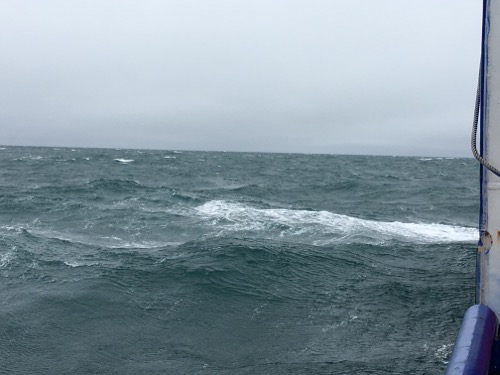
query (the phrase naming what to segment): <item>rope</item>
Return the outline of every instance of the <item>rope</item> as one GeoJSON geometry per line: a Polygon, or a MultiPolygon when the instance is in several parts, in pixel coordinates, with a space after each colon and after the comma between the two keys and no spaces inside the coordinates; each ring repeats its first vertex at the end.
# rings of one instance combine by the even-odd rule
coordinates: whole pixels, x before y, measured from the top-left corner
{"type": "Polygon", "coordinates": [[[478,123],[480,109],[481,99],[481,74],[480,72],[478,79],[475,107],[474,114],[473,125],[471,137],[471,146],[472,152],[474,156],[479,162],[482,165],[494,174],[500,178],[500,170],[494,167],[487,161],[479,155],[476,144],[478,123]]]}

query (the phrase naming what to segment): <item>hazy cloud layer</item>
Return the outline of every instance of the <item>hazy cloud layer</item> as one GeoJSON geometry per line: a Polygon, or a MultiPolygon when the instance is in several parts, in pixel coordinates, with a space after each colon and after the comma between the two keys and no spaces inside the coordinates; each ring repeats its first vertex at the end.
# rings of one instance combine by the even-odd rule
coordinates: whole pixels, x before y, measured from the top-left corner
{"type": "Polygon", "coordinates": [[[318,0],[233,0],[55,1],[16,0],[0,2],[0,128],[3,144],[248,151],[467,156],[480,51],[481,19],[481,2],[466,0],[368,0],[352,1],[318,0]]]}

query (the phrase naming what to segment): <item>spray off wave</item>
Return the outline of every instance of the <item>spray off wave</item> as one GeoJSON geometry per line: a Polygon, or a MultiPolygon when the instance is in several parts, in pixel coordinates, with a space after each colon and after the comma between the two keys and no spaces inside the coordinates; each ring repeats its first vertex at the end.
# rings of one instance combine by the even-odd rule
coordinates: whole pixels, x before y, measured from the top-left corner
{"type": "Polygon", "coordinates": [[[316,211],[285,209],[265,209],[257,208],[238,203],[234,203],[220,200],[212,200],[196,208],[197,214],[209,220],[209,223],[220,230],[219,235],[229,234],[231,232],[258,232],[263,231],[269,234],[277,234],[281,237],[297,237],[318,246],[340,242],[347,243],[383,243],[395,240],[403,242],[432,243],[472,242],[478,240],[478,231],[474,228],[434,223],[408,223],[395,221],[391,222],[368,220],[333,213],[326,211],[316,211]]]}

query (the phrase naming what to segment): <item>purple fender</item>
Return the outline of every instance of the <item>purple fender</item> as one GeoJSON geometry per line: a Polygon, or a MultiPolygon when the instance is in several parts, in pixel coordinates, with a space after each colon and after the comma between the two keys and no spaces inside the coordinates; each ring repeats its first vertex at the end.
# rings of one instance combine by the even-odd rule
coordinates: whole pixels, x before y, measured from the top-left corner
{"type": "Polygon", "coordinates": [[[470,307],[465,314],[447,369],[446,375],[487,375],[489,369],[493,342],[495,337],[497,324],[495,313],[486,305],[478,304],[470,307]]]}

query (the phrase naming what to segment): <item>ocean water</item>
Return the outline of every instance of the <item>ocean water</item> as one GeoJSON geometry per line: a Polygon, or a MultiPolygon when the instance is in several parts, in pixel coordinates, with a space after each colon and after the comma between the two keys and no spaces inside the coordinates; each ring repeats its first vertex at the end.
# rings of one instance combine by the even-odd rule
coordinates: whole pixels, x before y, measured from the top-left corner
{"type": "Polygon", "coordinates": [[[465,309],[473,303],[475,250],[479,202],[478,165],[470,159],[160,151],[137,150],[0,147],[0,374],[443,374],[465,309]]]}

